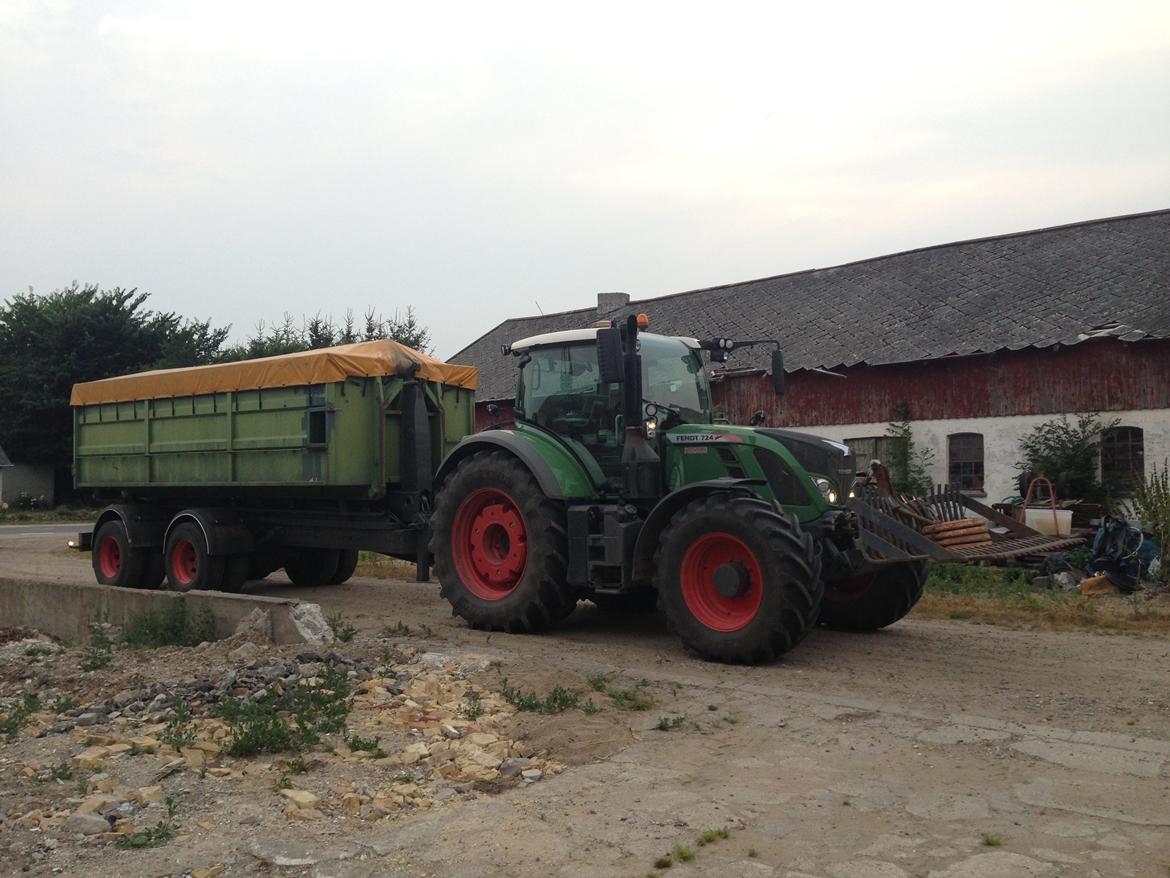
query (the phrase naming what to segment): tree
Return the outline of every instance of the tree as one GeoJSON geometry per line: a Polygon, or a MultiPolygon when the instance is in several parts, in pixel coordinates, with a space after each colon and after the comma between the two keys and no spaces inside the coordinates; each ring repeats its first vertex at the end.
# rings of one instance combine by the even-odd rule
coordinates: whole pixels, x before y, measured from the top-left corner
{"type": "Polygon", "coordinates": [[[154,312],[144,307],[149,294],[122,288],[102,290],[95,285],[74,285],[45,295],[28,294],[16,295],[0,306],[0,445],[16,460],[67,466],[71,458],[72,428],[69,398],[73,384],[147,369],[195,365],[216,361],[230,327],[214,328],[209,321],[190,320],[169,312],[154,312]]]}
{"type": "Polygon", "coordinates": [[[1066,487],[1061,496],[1098,503],[1105,498],[1105,490],[1098,477],[1099,447],[1102,432],[1118,424],[1117,420],[1106,423],[1095,413],[1078,414],[1075,426],[1065,416],[1042,423],[1020,439],[1022,460],[1017,464],[1023,473],[1048,476],[1055,484],[1058,480],[1066,487]]]}
{"type": "Polygon", "coordinates": [[[895,405],[893,411],[894,421],[888,424],[887,434],[892,440],[888,464],[892,485],[896,494],[907,496],[923,496],[930,493],[933,487],[929,471],[934,459],[934,449],[916,447],[911,424],[909,406],[903,402],[895,405]]]}
{"type": "Polygon", "coordinates": [[[429,329],[420,323],[412,307],[407,307],[404,314],[396,310],[392,318],[387,318],[372,308],[365,310],[360,330],[352,311],[347,311],[339,327],[332,316],[324,316],[319,312],[309,319],[303,319],[299,328],[291,314],[286,312],[278,322],[267,324],[263,321],[258,323],[253,334],[242,343],[232,347],[222,354],[221,360],[237,360],[269,356],[379,339],[392,339],[420,351],[429,353],[431,346],[429,329]]]}

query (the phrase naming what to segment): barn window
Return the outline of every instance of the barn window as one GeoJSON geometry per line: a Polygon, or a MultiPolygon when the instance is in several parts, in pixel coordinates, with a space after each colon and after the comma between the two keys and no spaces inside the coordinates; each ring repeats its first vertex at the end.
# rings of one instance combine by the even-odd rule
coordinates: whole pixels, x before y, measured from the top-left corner
{"type": "Polygon", "coordinates": [[[958,433],[948,436],[948,468],[949,484],[963,491],[980,492],[984,491],[984,446],[982,433],[958,433]]]}
{"type": "Polygon", "coordinates": [[[1114,490],[1129,490],[1144,477],[1144,444],[1143,429],[1136,427],[1118,426],[1103,431],[1101,442],[1101,462],[1102,480],[1107,487],[1114,490]]]}

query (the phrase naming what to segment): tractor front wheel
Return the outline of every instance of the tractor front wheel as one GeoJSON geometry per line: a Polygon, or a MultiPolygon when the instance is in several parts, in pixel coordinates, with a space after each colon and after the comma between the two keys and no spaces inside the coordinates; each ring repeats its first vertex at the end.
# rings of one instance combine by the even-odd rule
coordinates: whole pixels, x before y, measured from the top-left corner
{"type": "Polygon", "coordinates": [[[716,494],[691,502],[673,516],[657,550],[655,582],[665,618],[686,645],[707,660],[746,664],[767,662],[795,647],[815,624],[821,603],[820,556],[811,537],[803,532],[795,517],[777,514],[769,504],[750,497],[716,494]]]}
{"type": "Polygon", "coordinates": [[[889,626],[907,615],[923,594],[927,572],[927,561],[918,561],[884,566],[872,572],[825,584],[825,595],[821,608],[820,623],[826,627],[838,630],[860,632],[877,630],[889,626]]]}
{"type": "Polygon", "coordinates": [[[535,632],[553,626],[571,612],[577,601],[576,592],[566,585],[567,543],[564,509],[546,497],[531,474],[510,455],[500,452],[481,452],[464,459],[439,491],[432,522],[432,551],[441,594],[451,605],[454,612],[475,628],[513,632],[535,632]]]}

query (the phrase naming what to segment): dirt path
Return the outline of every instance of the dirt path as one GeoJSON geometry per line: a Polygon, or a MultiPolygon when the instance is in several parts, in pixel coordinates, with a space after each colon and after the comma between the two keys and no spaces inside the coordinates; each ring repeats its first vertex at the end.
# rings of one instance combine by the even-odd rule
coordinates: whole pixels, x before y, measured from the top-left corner
{"type": "MultiPolygon", "coordinates": [[[[451,615],[433,585],[362,580],[327,589],[297,590],[275,578],[248,590],[315,601],[359,626],[359,642],[399,623],[412,631],[396,637],[454,657],[473,652],[498,660],[510,684],[542,691],[557,683],[588,691],[587,676],[602,673],[627,686],[643,679],[655,705],[645,712],[606,710],[607,728],[576,711],[549,718],[524,717],[530,734],[574,766],[533,785],[380,824],[293,824],[263,840],[267,846],[302,845],[311,864],[270,874],[482,876],[646,876],[658,857],[706,830],[730,825],[730,837],[698,849],[694,861],[674,864],[669,875],[897,878],[901,876],[1166,876],[1170,857],[1170,641],[1119,636],[1012,631],[960,623],[907,620],[884,633],[864,636],[816,632],[783,662],[760,668],[723,667],[689,658],[656,617],[614,617],[583,604],[556,635],[521,637],[470,631],[451,615]],[[677,715],[679,725],[663,732],[654,726],[677,715]]],[[[109,874],[181,874],[181,870],[226,860],[229,874],[244,874],[262,865],[248,853],[246,826],[235,838],[208,838],[111,861],[109,874]]],[[[57,538],[0,536],[0,574],[74,579],[88,575],[87,560],[60,553],[57,538]]]]}

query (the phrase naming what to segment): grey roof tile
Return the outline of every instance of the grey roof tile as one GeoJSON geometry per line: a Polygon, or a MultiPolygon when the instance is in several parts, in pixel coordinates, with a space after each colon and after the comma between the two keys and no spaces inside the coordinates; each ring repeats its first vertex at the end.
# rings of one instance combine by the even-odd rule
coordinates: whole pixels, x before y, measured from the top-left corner
{"type": "MultiPolygon", "coordinates": [[[[785,351],[787,369],[903,362],[974,353],[1072,343],[1109,324],[1123,325],[1112,333],[1127,341],[1147,337],[1170,337],[1170,209],[931,247],[847,264],[635,301],[606,317],[646,311],[654,331],[664,334],[777,338],[785,351]]],[[[585,326],[599,318],[595,307],[505,321],[449,359],[453,361],[480,367],[479,400],[511,398],[515,376],[515,360],[500,356],[500,345],[535,334],[585,326]]],[[[768,355],[763,349],[738,352],[729,365],[733,368],[764,368],[768,355]]]]}

